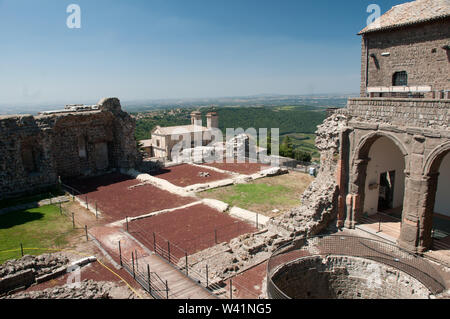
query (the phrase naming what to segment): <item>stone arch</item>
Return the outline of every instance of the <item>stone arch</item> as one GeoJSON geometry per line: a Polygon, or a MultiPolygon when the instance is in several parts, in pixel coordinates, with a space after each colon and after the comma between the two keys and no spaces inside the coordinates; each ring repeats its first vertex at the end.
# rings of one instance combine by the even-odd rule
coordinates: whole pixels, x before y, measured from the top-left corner
{"type": "MultiPolygon", "coordinates": [[[[385,132],[380,131],[376,131],[368,134],[362,137],[359,142],[357,147],[355,149],[352,166],[353,166],[356,160],[362,160],[367,159],[370,149],[375,141],[381,137],[385,137],[391,140],[399,149],[404,156],[406,160],[409,153],[404,145],[404,143],[399,140],[395,135],[385,132]]],[[[405,167],[408,167],[407,162],[405,162],[405,167]]]]}
{"type": "Polygon", "coordinates": [[[395,145],[403,156],[405,172],[409,167],[408,151],[403,142],[399,140],[396,136],[387,132],[376,131],[364,135],[359,141],[354,149],[351,165],[350,181],[349,194],[346,201],[347,205],[347,226],[353,228],[358,220],[364,212],[365,194],[367,171],[369,160],[369,153],[374,143],[381,137],[385,137],[395,145]]]}
{"type": "Polygon", "coordinates": [[[423,176],[429,176],[438,172],[441,163],[443,159],[450,151],[450,141],[447,141],[435,148],[428,156],[424,164],[423,171],[423,176]]]}
{"type": "Polygon", "coordinates": [[[447,141],[437,147],[428,155],[423,168],[423,176],[426,181],[426,191],[424,200],[423,225],[424,230],[422,235],[425,248],[427,249],[431,247],[432,240],[433,218],[435,212],[438,189],[439,179],[441,164],[446,156],[450,153],[450,141],[447,141]]]}

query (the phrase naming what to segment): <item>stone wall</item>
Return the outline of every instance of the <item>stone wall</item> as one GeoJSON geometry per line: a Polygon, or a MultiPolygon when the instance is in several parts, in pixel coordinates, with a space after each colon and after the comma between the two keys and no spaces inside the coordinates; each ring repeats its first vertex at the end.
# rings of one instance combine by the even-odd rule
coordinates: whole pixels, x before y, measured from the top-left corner
{"type": "Polygon", "coordinates": [[[366,58],[368,62],[368,87],[387,87],[392,86],[392,77],[395,72],[404,71],[408,72],[408,86],[415,86],[429,85],[434,90],[450,90],[448,74],[450,73],[450,51],[442,48],[447,45],[450,37],[449,17],[429,23],[419,24],[398,29],[364,34],[362,41],[361,97],[366,97],[366,58]],[[390,52],[390,56],[381,56],[386,52],[390,52]]]}
{"type": "Polygon", "coordinates": [[[51,278],[52,273],[58,273],[62,272],[65,273],[67,265],[69,261],[67,257],[57,254],[42,254],[44,255],[34,256],[26,255],[20,259],[14,260],[10,260],[1,265],[0,266],[0,294],[6,293],[21,287],[28,287],[36,282],[40,282],[47,278],[51,278]]]}
{"type": "Polygon", "coordinates": [[[407,99],[395,98],[352,98],[348,100],[347,108],[338,111],[349,117],[357,118],[358,121],[362,121],[374,123],[384,123],[394,125],[417,127],[431,129],[431,128],[442,129],[448,128],[450,120],[449,110],[450,108],[450,100],[407,99]]]}
{"type": "Polygon", "coordinates": [[[27,115],[0,116],[0,199],[17,194],[57,184],[58,177],[65,178],[94,175],[113,168],[134,168],[139,161],[139,157],[134,136],[135,121],[125,112],[121,110],[120,100],[114,98],[100,100],[97,109],[88,110],[77,112],[65,112],[44,114],[35,116],[27,115]]]}
{"type": "Polygon", "coordinates": [[[366,259],[354,257],[330,256],[325,257],[315,256],[316,257],[303,258],[281,267],[272,277],[273,282],[288,296],[295,299],[427,299],[431,293],[422,283],[409,275],[391,267],[366,259]]]}

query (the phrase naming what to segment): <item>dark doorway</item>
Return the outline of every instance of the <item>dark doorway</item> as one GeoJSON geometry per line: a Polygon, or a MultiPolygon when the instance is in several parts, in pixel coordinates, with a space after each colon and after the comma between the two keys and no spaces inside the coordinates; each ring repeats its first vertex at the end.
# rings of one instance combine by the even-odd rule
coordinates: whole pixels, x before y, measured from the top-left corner
{"type": "Polygon", "coordinates": [[[101,142],[103,143],[96,143],[95,146],[95,154],[96,166],[97,170],[106,170],[109,166],[108,150],[108,146],[106,142],[101,142]]]}
{"type": "Polygon", "coordinates": [[[388,210],[393,208],[394,195],[395,179],[395,171],[391,171],[389,172],[385,172],[380,175],[379,191],[378,210],[383,211],[388,210]]]}

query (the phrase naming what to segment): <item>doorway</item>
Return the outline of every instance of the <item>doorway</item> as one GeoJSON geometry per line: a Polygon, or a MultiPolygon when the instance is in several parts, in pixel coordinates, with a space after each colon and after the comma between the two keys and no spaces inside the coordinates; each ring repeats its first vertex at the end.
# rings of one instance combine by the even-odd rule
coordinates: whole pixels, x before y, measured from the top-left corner
{"type": "Polygon", "coordinates": [[[378,207],[378,211],[382,211],[381,212],[395,208],[394,207],[394,198],[395,180],[396,170],[392,171],[386,172],[380,174],[379,190],[378,207]]]}

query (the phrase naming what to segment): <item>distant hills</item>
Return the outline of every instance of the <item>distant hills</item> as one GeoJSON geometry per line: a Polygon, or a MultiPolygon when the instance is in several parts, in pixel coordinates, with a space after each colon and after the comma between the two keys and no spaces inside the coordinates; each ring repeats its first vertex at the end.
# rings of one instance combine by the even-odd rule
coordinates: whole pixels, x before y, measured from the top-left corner
{"type": "MultiPolygon", "coordinates": [[[[234,97],[202,98],[170,99],[129,100],[121,99],[123,109],[129,112],[142,112],[161,109],[190,108],[214,106],[221,107],[231,107],[280,106],[302,106],[307,105],[321,107],[345,107],[348,98],[358,96],[358,94],[340,94],[304,95],[259,94],[250,96],[234,97]]],[[[93,102],[85,100],[54,103],[34,103],[12,104],[0,104],[0,114],[37,114],[37,112],[63,109],[65,104],[88,104],[86,105],[96,104],[101,97],[93,102]]]]}
{"type": "Polygon", "coordinates": [[[205,107],[213,106],[222,107],[249,107],[262,106],[266,107],[275,106],[300,106],[335,107],[345,107],[349,97],[355,97],[359,94],[337,95],[328,94],[320,95],[295,95],[262,94],[253,96],[235,97],[211,98],[185,99],[170,99],[160,100],[138,101],[122,101],[123,108],[129,112],[143,112],[151,110],[162,109],[186,108],[205,107]]]}

